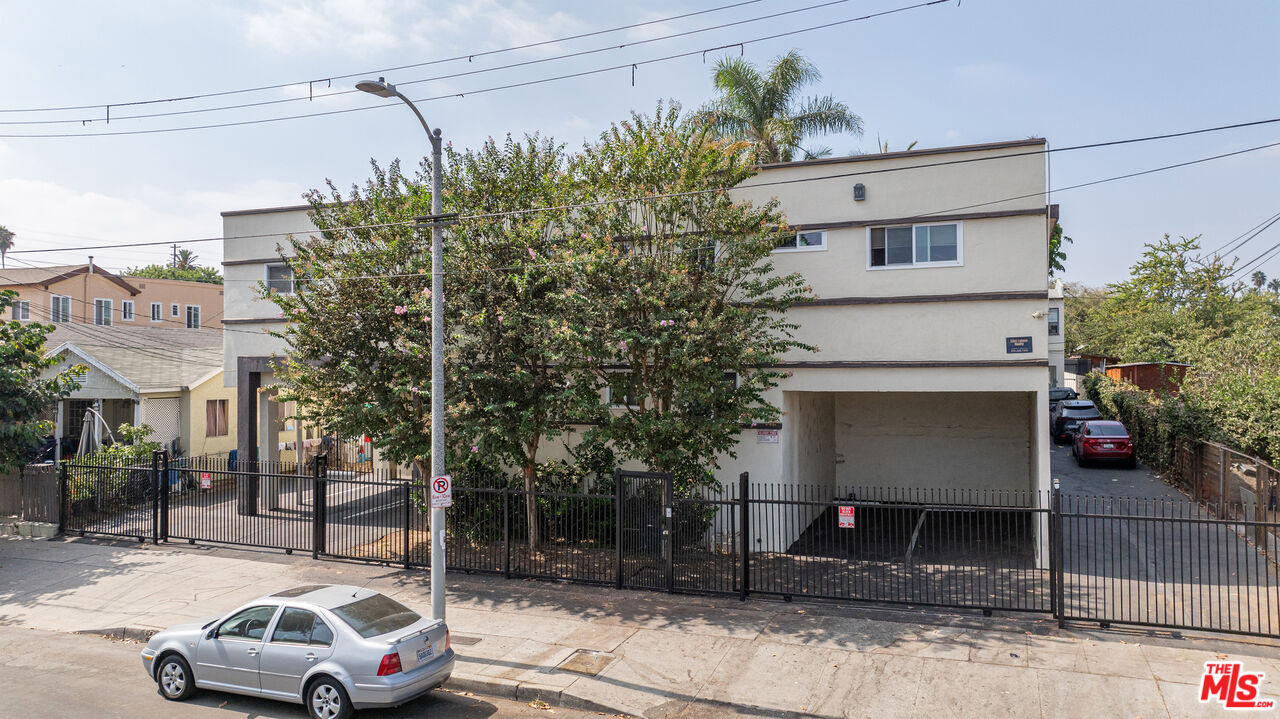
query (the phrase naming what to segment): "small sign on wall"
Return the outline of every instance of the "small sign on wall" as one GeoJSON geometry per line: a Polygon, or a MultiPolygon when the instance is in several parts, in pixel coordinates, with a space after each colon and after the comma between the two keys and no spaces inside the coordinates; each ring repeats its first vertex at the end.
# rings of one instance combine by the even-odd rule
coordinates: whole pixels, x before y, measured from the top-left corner
{"type": "Polygon", "coordinates": [[[1032,337],[1027,336],[1021,337],[1006,337],[1006,353],[1012,354],[1017,353],[1030,353],[1033,351],[1032,346],[1032,337]]]}
{"type": "Polygon", "coordinates": [[[779,430],[763,429],[758,429],[756,437],[758,444],[775,444],[779,443],[779,430]]]}
{"type": "Polygon", "coordinates": [[[842,505],[838,507],[838,528],[855,528],[855,507],[850,505],[842,505]]]}
{"type": "Polygon", "coordinates": [[[211,489],[212,484],[211,480],[211,476],[209,472],[202,472],[200,475],[200,488],[204,490],[211,489]]]}

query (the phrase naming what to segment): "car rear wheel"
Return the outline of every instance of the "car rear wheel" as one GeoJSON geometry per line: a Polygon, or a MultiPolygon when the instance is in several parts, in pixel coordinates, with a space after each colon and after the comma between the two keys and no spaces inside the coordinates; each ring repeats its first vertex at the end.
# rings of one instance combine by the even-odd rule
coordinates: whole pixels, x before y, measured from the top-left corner
{"type": "Polygon", "coordinates": [[[194,678],[189,665],[182,657],[176,654],[170,654],[163,659],[157,672],[156,680],[161,694],[167,699],[173,701],[181,701],[190,697],[196,690],[194,678]]]}
{"type": "Polygon", "coordinates": [[[307,692],[306,703],[309,714],[314,719],[347,719],[352,716],[353,710],[348,695],[340,683],[330,677],[322,677],[311,684],[307,692]]]}

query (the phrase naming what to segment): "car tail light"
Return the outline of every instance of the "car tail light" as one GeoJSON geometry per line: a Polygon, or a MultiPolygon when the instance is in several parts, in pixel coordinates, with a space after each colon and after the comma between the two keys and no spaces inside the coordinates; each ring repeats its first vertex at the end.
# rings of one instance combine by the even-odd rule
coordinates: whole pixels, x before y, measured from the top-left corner
{"type": "Polygon", "coordinates": [[[382,659],[377,674],[379,676],[386,676],[402,672],[401,660],[398,653],[387,653],[382,659]]]}
{"type": "Polygon", "coordinates": [[[451,648],[451,635],[450,631],[446,628],[446,634],[445,649],[447,650],[451,648]]]}

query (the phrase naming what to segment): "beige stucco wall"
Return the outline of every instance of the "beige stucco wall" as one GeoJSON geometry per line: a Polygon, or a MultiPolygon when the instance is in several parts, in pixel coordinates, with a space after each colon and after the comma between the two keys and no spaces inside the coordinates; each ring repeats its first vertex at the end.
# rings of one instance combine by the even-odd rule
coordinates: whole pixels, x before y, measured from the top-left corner
{"type": "Polygon", "coordinates": [[[51,295],[71,296],[71,310],[73,323],[94,324],[94,300],[108,299],[112,300],[113,323],[122,326],[151,326],[167,328],[186,328],[186,305],[197,305],[201,307],[201,327],[221,327],[224,286],[213,284],[142,278],[123,278],[140,291],[136,295],[98,274],[85,274],[52,283],[47,290],[38,287],[24,286],[13,287],[19,292],[19,299],[31,301],[31,320],[45,322],[50,320],[51,295]],[[150,302],[162,302],[162,322],[150,322],[150,302]],[[123,320],[121,312],[122,302],[126,300],[134,301],[134,320],[123,320]],[[170,307],[172,303],[179,303],[178,317],[171,316],[170,307]]]}
{"type": "Polygon", "coordinates": [[[190,456],[206,454],[219,454],[228,452],[236,447],[236,400],[234,387],[224,387],[220,372],[182,393],[182,413],[184,429],[183,449],[190,456]],[[207,438],[207,425],[206,404],[208,400],[225,399],[228,405],[228,435],[207,438]]]}

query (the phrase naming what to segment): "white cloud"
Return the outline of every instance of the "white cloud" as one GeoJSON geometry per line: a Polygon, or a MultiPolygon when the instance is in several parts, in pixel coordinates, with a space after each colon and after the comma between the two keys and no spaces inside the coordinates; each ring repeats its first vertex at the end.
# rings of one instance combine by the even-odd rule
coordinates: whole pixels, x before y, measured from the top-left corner
{"type": "MultiPolygon", "coordinates": [[[[414,26],[412,33],[416,41],[423,46],[440,44],[438,38],[448,38],[456,49],[465,43],[482,51],[535,43],[582,31],[585,26],[573,16],[560,11],[549,13],[522,0],[503,2],[496,0],[476,0],[472,2],[455,4],[438,16],[419,20],[414,26]]],[[[559,50],[553,46],[545,46],[534,51],[543,54],[556,54],[559,50]]]]}
{"type": "Polygon", "coordinates": [[[302,0],[263,0],[258,9],[244,17],[244,32],[251,43],[281,54],[322,50],[331,53],[338,49],[350,55],[366,56],[398,47],[401,39],[396,34],[402,16],[412,9],[400,0],[324,0],[318,3],[309,3],[302,0]]]}
{"type": "MultiPolygon", "coordinates": [[[[223,210],[301,204],[301,185],[271,180],[261,180],[231,189],[176,191],[154,186],[141,188],[129,197],[82,191],[44,180],[0,179],[0,214],[17,235],[17,250],[149,242],[180,242],[185,239],[221,236],[223,210]]],[[[91,253],[97,263],[111,269],[163,261],[169,250],[163,246],[110,249],[74,250],[26,255],[19,253],[13,258],[38,264],[50,262],[80,263],[91,253]]],[[[222,243],[215,241],[190,244],[202,264],[217,267],[221,261],[222,243]]]]}

